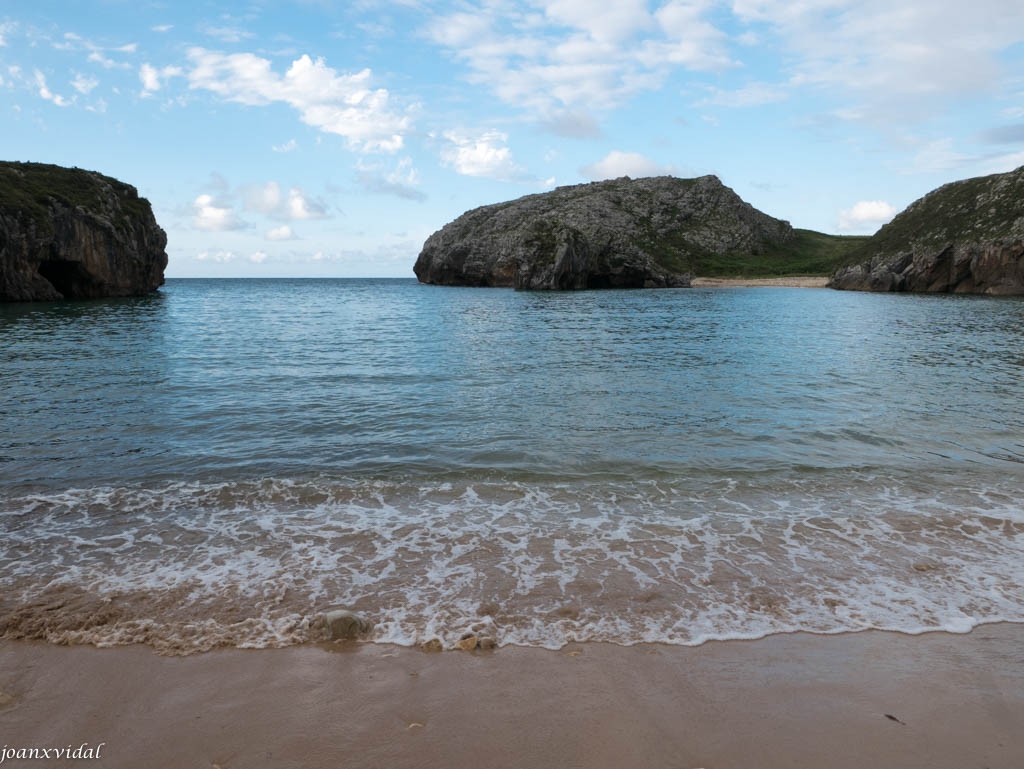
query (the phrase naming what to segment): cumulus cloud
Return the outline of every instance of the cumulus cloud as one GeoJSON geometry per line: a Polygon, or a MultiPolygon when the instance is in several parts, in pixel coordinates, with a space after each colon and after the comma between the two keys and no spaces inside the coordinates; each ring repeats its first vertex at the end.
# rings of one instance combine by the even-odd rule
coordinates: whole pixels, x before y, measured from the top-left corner
{"type": "Polygon", "coordinates": [[[218,263],[228,263],[233,261],[238,257],[234,252],[226,250],[218,251],[206,251],[200,252],[196,255],[196,259],[200,261],[210,261],[218,263]]]}
{"type": "Polygon", "coordinates": [[[468,81],[487,86],[505,103],[534,111],[543,119],[563,109],[588,111],[613,109],[638,93],[659,87],[676,66],[695,71],[713,71],[734,65],[726,50],[727,37],[709,21],[716,4],[713,0],[668,0],[652,15],[645,0],[598,4],[584,0],[539,0],[533,5],[537,10],[510,3],[479,2],[466,4],[461,11],[437,16],[426,28],[426,36],[468,67],[468,81]]]}
{"type": "Polygon", "coordinates": [[[211,195],[205,193],[196,197],[193,203],[193,226],[199,230],[216,232],[242,229],[246,225],[236,216],[229,202],[218,200],[211,195]]]}
{"type": "Polygon", "coordinates": [[[304,220],[324,218],[326,214],[326,205],[319,201],[308,198],[301,189],[293,187],[289,191],[286,206],[287,218],[294,220],[304,220]]]}
{"type": "Polygon", "coordinates": [[[282,153],[287,153],[295,150],[297,146],[295,139],[291,139],[287,142],[280,145],[274,145],[270,148],[275,152],[282,153]]]}
{"type": "Polygon", "coordinates": [[[249,261],[255,264],[260,264],[266,260],[268,256],[265,252],[260,251],[256,251],[248,256],[249,261]]]}
{"type": "Polygon", "coordinates": [[[141,65],[139,72],[139,79],[143,86],[142,96],[147,96],[160,89],[165,81],[171,77],[180,76],[184,73],[181,68],[174,66],[168,66],[158,69],[147,63],[141,65]]]}
{"type": "Polygon", "coordinates": [[[441,160],[444,165],[454,169],[458,174],[477,177],[484,177],[507,181],[525,179],[525,170],[513,162],[511,151],[506,145],[508,135],[496,130],[489,130],[474,136],[456,131],[447,131],[443,134],[446,144],[441,151],[441,160]]]}
{"type": "Polygon", "coordinates": [[[379,164],[373,164],[362,162],[357,165],[357,180],[364,189],[372,193],[393,195],[406,200],[425,201],[427,196],[418,188],[419,180],[418,171],[413,167],[411,158],[405,157],[400,160],[395,168],[389,171],[379,164]]]}
{"type": "Polygon", "coordinates": [[[883,200],[870,200],[856,202],[851,208],[839,211],[839,230],[843,232],[866,233],[873,233],[879,227],[892,219],[898,212],[893,206],[883,200]]]}
{"type": "Polygon", "coordinates": [[[672,174],[675,168],[670,165],[661,165],[641,154],[614,150],[600,160],[580,169],[581,174],[592,181],[618,178],[622,176],[629,176],[635,178],[672,174]]]}
{"type": "Polygon", "coordinates": [[[411,125],[410,110],[396,109],[387,90],[370,88],[372,76],[369,68],[353,74],[342,74],[327,66],[323,58],[312,59],[306,54],[294,60],[282,76],[274,71],[270,61],[250,53],[226,54],[194,48],[188,52],[192,67],[188,74],[190,88],[210,91],[225,100],[253,106],[282,102],[297,110],[303,122],[322,131],[343,136],[352,149],[363,152],[395,152],[403,146],[403,137],[411,125]]]}
{"type": "Polygon", "coordinates": [[[319,219],[327,217],[327,206],[323,201],[307,196],[300,187],[291,187],[286,193],[276,181],[270,181],[262,185],[254,185],[245,189],[243,204],[246,210],[258,212],[272,218],[286,221],[319,219]]]}
{"type": "Polygon", "coordinates": [[[266,239],[272,241],[281,241],[297,239],[292,229],[289,225],[282,225],[282,226],[268,230],[265,234],[266,239]]]}

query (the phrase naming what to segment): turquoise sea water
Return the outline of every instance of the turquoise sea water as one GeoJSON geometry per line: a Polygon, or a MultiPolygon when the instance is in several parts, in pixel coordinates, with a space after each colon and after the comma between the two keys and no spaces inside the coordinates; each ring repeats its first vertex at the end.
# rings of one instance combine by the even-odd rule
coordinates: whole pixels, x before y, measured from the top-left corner
{"type": "Polygon", "coordinates": [[[411,280],[173,280],[156,295],[140,299],[0,306],[0,629],[7,635],[102,643],[145,641],[167,651],[191,651],[217,645],[281,645],[310,639],[309,619],[330,604],[355,607],[375,621],[374,639],[411,644],[437,635],[450,642],[468,628],[487,629],[502,642],[558,646],[571,639],[684,643],[802,629],[826,633],[867,628],[966,630],[981,622],[1024,618],[1024,300],[975,297],[870,295],[805,289],[710,289],[544,293],[422,286],[411,280]]]}

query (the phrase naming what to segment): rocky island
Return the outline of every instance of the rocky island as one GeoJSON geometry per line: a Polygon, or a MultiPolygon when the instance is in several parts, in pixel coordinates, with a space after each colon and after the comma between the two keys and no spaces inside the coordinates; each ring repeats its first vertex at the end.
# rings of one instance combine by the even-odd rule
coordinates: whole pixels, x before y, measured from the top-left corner
{"type": "Polygon", "coordinates": [[[514,287],[521,289],[556,289],[667,287],[686,287],[702,261],[728,255],[761,255],[794,245],[802,240],[790,224],[759,212],[713,175],[692,179],[662,177],[618,179],[566,187],[468,211],[427,239],[413,269],[418,279],[425,284],[514,287]]]}
{"type": "Polygon", "coordinates": [[[166,234],[157,224],[148,201],[140,197],[134,187],[96,172],[36,163],[0,162],[0,301],[12,302],[141,295],[154,291],[164,282],[163,273],[167,265],[166,234]]]}
{"type": "Polygon", "coordinates": [[[850,254],[844,265],[834,271],[829,285],[840,290],[1004,294],[1024,294],[1024,170],[1023,166],[1011,172],[953,182],[938,188],[913,203],[850,254]]]}

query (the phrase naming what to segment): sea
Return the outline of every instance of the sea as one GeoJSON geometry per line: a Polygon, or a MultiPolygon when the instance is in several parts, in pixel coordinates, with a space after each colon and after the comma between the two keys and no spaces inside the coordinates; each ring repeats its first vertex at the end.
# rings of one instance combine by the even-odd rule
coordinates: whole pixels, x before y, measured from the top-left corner
{"type": "Polygon", "coordinates": [[[791,632],[838,633],[866,630],[966,632],[983,623],[1024,621],[1024,298],[867,294],[816,289],[762,288],[541,292],[428,286],[404,279],[178,280],[143,298],[0,305],[0,637],[103,646],[142,643],[168,655],[223,647],[277,647],[318,641],[317,614],[335,606],[352,609],[374,623],[365,640],[411,646],[435,638],[452,647],[467,632],[490,635],[500,644],[555,648],[582,641],[689,645],[791,632]]]}

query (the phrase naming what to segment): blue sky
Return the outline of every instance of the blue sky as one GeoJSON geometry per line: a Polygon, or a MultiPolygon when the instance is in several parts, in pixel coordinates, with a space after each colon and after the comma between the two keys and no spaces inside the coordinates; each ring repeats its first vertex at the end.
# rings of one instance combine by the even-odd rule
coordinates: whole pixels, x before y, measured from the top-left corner
{"type": "Polygon", "coordinates": [[[0,6],[0,158],[89,167],[133,184],[152,202],[158,220],[168,233],[169,276],[408,276],[425,237],[467,209],[564,185],[619,176],[715,174],[753,205],[796,226],[834,233],[869,233],[928,189],[960,178],[1009,170],[1024,164],[1024,4],[1016,0],[731,0],[621,0],[613,4],[580,0],[421,2],[414,0],[265,0],[251,3],[40,0],[0,6]]]}

